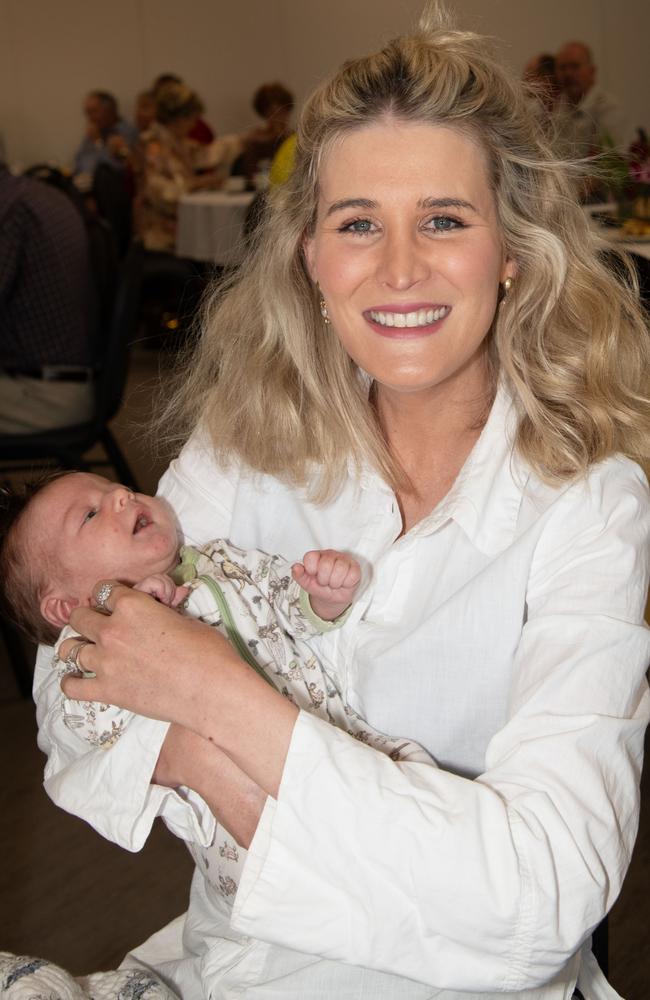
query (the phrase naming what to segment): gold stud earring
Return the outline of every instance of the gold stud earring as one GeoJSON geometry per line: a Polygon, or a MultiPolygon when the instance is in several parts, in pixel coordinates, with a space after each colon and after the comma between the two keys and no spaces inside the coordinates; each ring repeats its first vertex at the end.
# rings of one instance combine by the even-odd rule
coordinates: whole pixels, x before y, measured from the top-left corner
{"type": "Polygon", "coordinates": [[[325,324],[330,326],[330,319],[325,301],[321,295],[319,302],[320,312],[325,324]]]}
{"type": "Polygon", "coordinates": [[[513,277],[507,276],[502,284],[502,299],[506,298],[513,286],[514,282],[513,277]]]}

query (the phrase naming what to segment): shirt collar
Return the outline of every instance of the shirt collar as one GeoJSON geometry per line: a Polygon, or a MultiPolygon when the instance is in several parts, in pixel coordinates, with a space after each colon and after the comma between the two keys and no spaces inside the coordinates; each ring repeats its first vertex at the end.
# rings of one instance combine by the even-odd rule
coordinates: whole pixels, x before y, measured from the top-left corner
{"type": "Polygon", "coordinates": [[[530,470],[518,458],[513,448],[518,420],[513,399],[502,384],[498,390],[486,424],[449,493],[430,517],[445,516],[454,520],[478,549],[488,555],[496,555],[510,545],[515,533],[524,490],[530,477],[530,470]]]}
{"type": "MultiPolygon", "coordinates": [[[[457,523],[472,543],[485,554],[495,555],[509,546],[514,536],[524,489],[530,476],[529,468],[517,458],[513,445],[517,424],[517,416],[512,398],[504,386],[500,385],[485,426],[450,491],[431,513],[415,526],[409,534],[420,536],[430,535],[451,519],[457,523]]],[[[362,480],[362,486],[370,486],[383,492],[391,492],[388,486],[375,474],[366,472],[362,480]]]]}

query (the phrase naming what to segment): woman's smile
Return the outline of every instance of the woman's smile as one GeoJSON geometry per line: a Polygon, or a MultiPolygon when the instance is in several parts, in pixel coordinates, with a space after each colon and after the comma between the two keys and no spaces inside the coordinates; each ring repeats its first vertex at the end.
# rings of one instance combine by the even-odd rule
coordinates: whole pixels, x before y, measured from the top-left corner
{"type": "Polygon", "coordinates": [[[399,338],[427,336],[434,333],[440,328],[443,321],[451,311],[451,307],[446,305],[418,304],[413,304],[398,307],[384,306],[374,307],[365,311],[363,315],[367,321],[381,336],[399,338]]]}

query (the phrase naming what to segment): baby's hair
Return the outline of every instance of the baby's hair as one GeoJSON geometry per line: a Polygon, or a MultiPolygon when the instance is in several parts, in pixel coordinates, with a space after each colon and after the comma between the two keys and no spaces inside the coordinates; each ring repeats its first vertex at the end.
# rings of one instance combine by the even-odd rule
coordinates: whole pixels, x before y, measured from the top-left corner
{"type": "Polygon", "coordinates": [[[40,553],[38,559],[31,558],[22,529],[26,515],[35,497],[52,482],[69,472],[56,472],[46,474],[15,487],[7,486],[0,488],[0,562],[2,569],[0,591],[1,614],[10,620],[33,642],[52,645],[58,637],[59,629],[47,622],[41,615],[40,604],[49,560],[44,553],[40,553]]]}

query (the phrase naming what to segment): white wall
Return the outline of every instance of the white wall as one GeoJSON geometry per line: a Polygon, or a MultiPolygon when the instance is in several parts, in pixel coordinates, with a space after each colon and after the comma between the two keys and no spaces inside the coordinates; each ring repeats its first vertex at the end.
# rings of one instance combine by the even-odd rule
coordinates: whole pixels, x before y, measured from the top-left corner
{"type": "MultiPolygon", "coordinates": [[[[83,129],[81,102],[88,89],[99,88],[115,92],[125,117],[131,117],[134,97],[161,71],[178,72],[204,97],[207,118],[221,132],[248,127],[255,119],[248,102],[257,84],[279,77],[302,99],[320,78],[348,57],[362,54],[416,21],[423,0],[187,0],[180,4],[175,0],[0,0],[0,126],[8,162],[25,166],[41,160],[69,163],[83,129]]],[[[566,40],[581,39],[593,46],[601,81],[626,106],[631,125],[650,125],[649,71],[650,3],[644,0],[461,0],[448,0],[461,26],[474,27],[501,39],[504,59],[517,73],[532,53],[556,49],[566,40]]]]}

